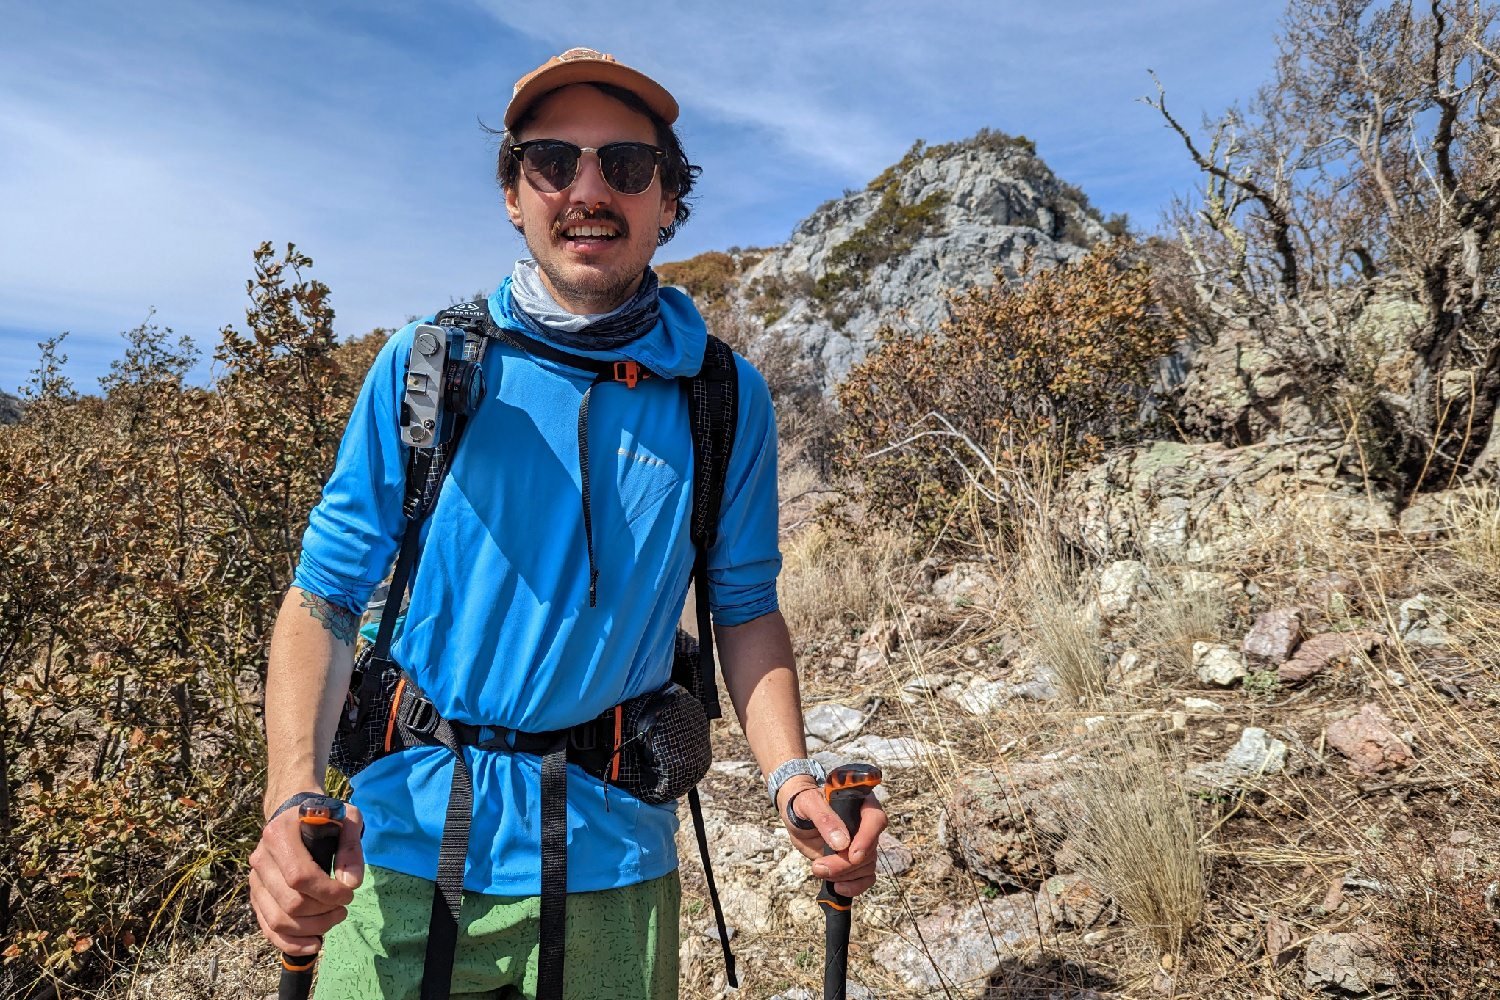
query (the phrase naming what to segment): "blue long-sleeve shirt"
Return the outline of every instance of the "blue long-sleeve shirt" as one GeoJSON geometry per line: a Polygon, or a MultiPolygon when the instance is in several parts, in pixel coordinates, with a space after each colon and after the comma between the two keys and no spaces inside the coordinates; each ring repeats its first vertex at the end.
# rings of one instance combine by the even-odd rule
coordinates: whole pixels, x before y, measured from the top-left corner
{"type": "MultiPolygon", "coordinates": [[[[671,378],[596,387],[589,405],[590,496],[598,579],[598,606],[588,607],[588,561],[582,515],[577,415],[592,374],[491,343],[483,360],[487,397],[470,421],[436,505],[427,521],[405,626],[391,653],[447,719],[541,732],[569,727],[666,682],[693,559],[689,520],[693,474],[688,408],[680,384],[671,378]]],[[[306,531],[294,585],[358,612],[389,569],[401,536],[406,451],[399,439],[398,413],[414,324],[398,332],[379,354],[356,403],[334,469],[306,531]]],[[[718,538],[709,555],[709,596],[717,624],[739,625],[776,609],[777,542],[776,435],[769,394],[760,373],[739,357],[738,424],[725,486],[718,538]]],[[[648,806],[570,766],[568,795],[569,891],[597,891],[657,877],[676,868],[674,806],[648,806]]],[[[536,756],[466,749],[476,794],[465,889],[501,895],[535,895],[540,887],[540,761],[536,756]]],[[[353,799],[366,817],[365,855],[374,864],[433,879],[453,760],[443,747],[417,747],[380,759],[355,778],[353,799]]],[[[589,353],[605,360],[630,359],[668,377],[697,372],[705,349],[705,327],[688,297],[664,287],[658,326],[619,351],[589,353]]],[[[515,329],[507,279],[488,301],[497,324],[515,329]]]]}

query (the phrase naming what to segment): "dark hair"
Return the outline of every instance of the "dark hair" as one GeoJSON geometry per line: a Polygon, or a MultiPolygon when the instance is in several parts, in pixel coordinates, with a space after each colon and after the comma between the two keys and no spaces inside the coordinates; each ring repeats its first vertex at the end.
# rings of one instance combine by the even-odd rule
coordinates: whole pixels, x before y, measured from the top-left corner
{"type": "MultiPolygon", "coordinates": [[[[658,229],[658,246],[664,245],[674,237],[678,229],[690,217],[691,209],[688,197],[702,168],[689,162],[676,131],[632,91],[610,84],[591,82],[582,85],[591,86],[650,119],[656,134],[656,144],[665,151],[660,171],[663,193],[676,198],[676,212],[672,224],[658,229]]],[[[496,177],[503,190],[510,192],[520,180],[520,163],[509,151],[519,134],[534,118],[539,107],[551,95],[544,95],[532,104],[512,128],[503,130],[485,129],[500,138],[496,177]]]]}

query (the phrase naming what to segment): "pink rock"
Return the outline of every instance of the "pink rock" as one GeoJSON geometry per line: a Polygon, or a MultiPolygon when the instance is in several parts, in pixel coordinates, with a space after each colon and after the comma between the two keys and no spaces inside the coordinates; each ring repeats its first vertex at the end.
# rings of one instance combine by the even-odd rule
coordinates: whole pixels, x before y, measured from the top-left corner
{"type": "Polygon", "coordinates": [[[1389,719],[1378,705],[1372,703],[1364,705],[1357,714],[1329,725],[1327,729],[1327,743],[1348,758],[1355,772],[1371,775],[1410,765],[1415,761],[1412,751],[1392,727],[1389,719]]]}
{"type": "Polygon", "coordinates": [[[1252,627],[1243,640],[1242,651],[1251,662],[1271,666],[1278,666],[1289,658],[1302,638],[1303,613],[1298,608],[1280,608],[1257,615],[1252,627]]]}
{"type": "Polygon", "coordinates": [[[1324,633],[1305,640],[1296,649],[1296,653],[1277,668],[1279,680],[1285,684],[1299,683],[1328,668],[1346,663],[1357,653],[1370,653],[1384,644],[1384,635],[1371,631],[1353,631],[1355,632],[1324,633]]]}

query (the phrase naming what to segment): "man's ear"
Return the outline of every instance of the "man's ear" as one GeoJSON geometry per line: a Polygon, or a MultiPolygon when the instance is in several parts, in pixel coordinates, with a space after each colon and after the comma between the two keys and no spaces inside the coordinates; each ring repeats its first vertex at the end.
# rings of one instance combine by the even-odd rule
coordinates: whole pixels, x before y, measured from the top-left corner
{"type": "Polygon", "coordinates": [[[505,188],[504,197],[507,213],[513,225],[519,229],[523,228],[523,217],[518,197],[519,184],[505,188]]]}
{"type": "Polygon", "coordinates": [[[666,228],[672,225],[675,220],[678,203],[677,196],[663,196],[662,207],[659,219],[659,228],[666,228]]]}

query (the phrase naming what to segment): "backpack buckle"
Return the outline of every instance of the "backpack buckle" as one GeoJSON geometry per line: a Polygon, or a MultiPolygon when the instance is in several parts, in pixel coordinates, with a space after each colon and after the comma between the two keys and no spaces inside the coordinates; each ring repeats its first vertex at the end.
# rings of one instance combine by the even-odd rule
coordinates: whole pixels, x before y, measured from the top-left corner
{"type": "Polygon", "coordinates": [[[613,381],[624,383],[630,389],[635,388],[641,377],[640,367],[638,363],[632,360],[614,362],[613,381]]]}

